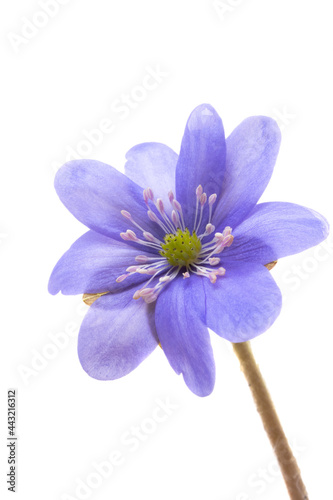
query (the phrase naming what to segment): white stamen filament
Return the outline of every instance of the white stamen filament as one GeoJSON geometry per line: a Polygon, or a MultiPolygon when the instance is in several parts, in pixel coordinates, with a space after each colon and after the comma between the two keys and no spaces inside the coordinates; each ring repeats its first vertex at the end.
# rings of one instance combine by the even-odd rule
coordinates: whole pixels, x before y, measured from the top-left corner
{"type": "Polygon", "coordinates": [[[194,225],[195,229],[195,232],[198,233],[199,231],[202,220],[203,213],[203,209],[205,204],[207,200],[207,196],[206,193],[202,193],[202,187],[200,186],[199,185],[196,192],[199,193],[201,192],[201,194],[199,198],[197,193],[197,202],[196,207],[195,222],[197,218],[198,208],[198,200],[200,203],[200,214],[199,221],[197,225],[198,226],[194,225]],[[198,189],[201,188],[201,190],[198,189]]]}
{"type": "Polygon", "coordinates": [[[175,199],[173,199],[172,205],[174,209],[175,210],[180,214],[181,226],[182,231],[185,231],[185,227],[186,228],[183,216],[182,208],[179,202],[175,199]]]}

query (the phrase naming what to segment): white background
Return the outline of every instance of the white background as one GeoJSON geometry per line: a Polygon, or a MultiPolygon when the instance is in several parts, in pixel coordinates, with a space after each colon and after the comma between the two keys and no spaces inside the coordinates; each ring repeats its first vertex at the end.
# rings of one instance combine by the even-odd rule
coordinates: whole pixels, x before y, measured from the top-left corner
{"type": "MultiPolygon", "coordinates": [[[[61,204],[52,186],[56,167],[65,161],[69,150],[87,147],[86,155],[122,169],[126,151],[139,142],[159,140],[178,152],[184,127],[192,108],[203,102],[211,103],[222,117],[227,135],[247,116],[262,114],[276,118],[282,129],[282,144],[276,169],[262,200],[290,201],[314,208],[332,221],[332,116],[333,112],[331,59],[332,49],[331,2],[299,0],[224,0],[217,9],[212,0],[64,1],[48,15],[37,0],[19,0],[1,4],[1,220],[0,224],[1,312],[1,490],[13,498],[6,490],[7,455],[6,444],[6,390],[12,386],[18,390],[18,482],[16,499],[53,500],[84,498],[83,491],[75,492],[79,480],[93,485],[84,497],[94,499],[147,499],[274,500],[288,498],[272,452],[235,357],[228,343],[212,334],[217,370],[216,388],[211,396],[201,399],[189,392],[181,378],[174,374],[160,348],[125,379],[104,383],[89,378],[80,366],[76,351],[77,331],[84,312],[80,297],[49,296],[46,281],[57,259],[85,229],[61,204]],[[122,461],[107,478],[99,479],[93,466],[107,460],[116,449],[122,454],[122,461]],[[81,145],[86,133],[99,127],[105,117],[113,122],[113,132],[102,134],[99,145],[81,145]],[[174,408],[163,422],[153,423],[158,401],[169,399],[174,408]],[[163,72],[153,89],[141,90],[148,68],[163,72]],[[134,451],[123,439],[141,424],[145,430],[134,451]],[[120,113],[118,103],[130,95],[132,107],[120,113]],[[61,332],[63,347],[57,348],[51,336],[61,332]]],[[[329,244],[280,261],[273,272],[286,300],[281,315],[271,329],[251,343],[290,441],[294,445],[311,500],[331,497],[332,404],[332,316],[333,238],[329,244]]]]}

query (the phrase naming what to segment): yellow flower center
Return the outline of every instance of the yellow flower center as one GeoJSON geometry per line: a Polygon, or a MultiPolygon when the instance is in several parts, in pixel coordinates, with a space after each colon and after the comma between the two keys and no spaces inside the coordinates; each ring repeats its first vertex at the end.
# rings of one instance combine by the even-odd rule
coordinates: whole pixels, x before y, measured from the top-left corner
{"type": "Polygon", "coordinates": [[[175,266],[187,267],[196,261],[202,246],[200,240],[194,230],[192,233],[186,228],[184,232],[179,228],[175,234],[170,233],[165,235],[164,239],[165,243],[161,244],[162,250],[159,252],[162,257],[166,258],[170,265],[175,266]]]}

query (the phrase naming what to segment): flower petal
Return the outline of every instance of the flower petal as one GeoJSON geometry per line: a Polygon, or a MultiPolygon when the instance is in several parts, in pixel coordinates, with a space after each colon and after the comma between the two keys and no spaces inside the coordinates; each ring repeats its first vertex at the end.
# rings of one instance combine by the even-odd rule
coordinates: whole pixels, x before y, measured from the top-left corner
{"type": "Polygon", "coordinates": [[[94,160],[73,160],[62,166],[58,171],[55,178],[55,188],[61,200],[69,211],[81,222],[91,229],[120,241],[119,233],[129,228],[133,229],[132,224],[121,215],[121,210],[125,210],[131,213],[135,220],[144,224],[144,230],[159,232],[158,226],[147,218],[147,209],[143,199],[142,190],[139,186],[111,166],[94,160]]]}
{"type": "Polygon", "coordinates": [[[211,105],[207,104],[202,104],[196,108],[191,114],[187,123],[182,141],[181,148],[176,169],[176,198],[181,203],[185,218],[185,222],[190,228],[193,225],[196,206],[196,188],[201,184],[205,193],[209,196],[215,192],[219,198],[222,188],[225,166],[225,139],[223,125],[221,119],[211,105]]]}
{"type": "Polygon", "coordinates": [[[166,286],[157,300],[155,321],[158,337],[170,364],[177,374],[182,373],[186,384],[192,392],[199,396],[207,396],[212,392],[215,381],[215,366],[209,333],[204,323],[204,307],[199,315],[197,302],[204,306],[204,297],[202,289],[197,283],[196,277],[189,279],[177,278],[166,286]]]}
{"type": "Polygon", "coordinates": [[[286,202],[268,202],[257,205],[250,215],[233,232],[234,240],[231,246],[223,251],[223,259],[240,260],[265,264],[286,256],[301,252],[320,243],[328,236],[329,226],[325,218],[313,210],[302,206],[286,202]]]}
{"type": "Polygon", "coordinates": [[[126,154],[125,173],[129,178],[144,189],[150,187],[154,193],[155,199],[160,198],[163,200],[167,212],[169,207],[168,193],[171,189],[175,194],[175,172],[178,156],[173,150],[164,144],[151,142],[137,145],[130,149],[126,154]]]}
{"type": "Polygon", "coordinates": [[[276,160],[280,145],[281,135],[278,125],[273,119],[262,116],[254,116],[246,119],[236,128],[226,140],[226,168],[221,197],[217,204],[212,223],[216,226],[230,226],[234,229],[255,206],[265,189],[271,177],[276,160]]]}
{"type": "MultiPolygon", "coordinates": [[[[126,274],[126,270],[128,266],[136,265],[135,258],[141,251],[131,247],[124,242],[115,240],[93,231],[88,231],[76,241],[60,259],[53,270],[49,282],[49,293],[56,294],[60,291],[64,294],[72,295],[82,293],[97,293],[109,291],[119,291],[130,286],[147,280],[147,276],[136,273],[128,277],[120,283],[116,283],[116,279],[121,275],[126,274]]],[[[145,255],[155,256],[146,252],[145,255]]]]}
{"type": "Polygon", "coordinates": [[[142,300],[133,300],[133,290],[127,290],[122,293],[103,295],[93,303],[84,319],[80,329],[78,341],[78,355],[83,368],[91,377],[101,380],[112,380],[125,376],[139,365],[155,348],[158,344],[154,322],[154,305],[146,303],[142,300]]]}
{"type": "Polygon", "coordinates": [[[232,342],[243,342],[253,338],[267,330],[279,315],[282,303],[281,293],[270,273],[265,267],[259,264],[240,262],[229,262],[225,265],[226,275],[218,279],[213,285],[208,279],[202,279],[206,300],[206,325],[220,336],[232,342]]]}

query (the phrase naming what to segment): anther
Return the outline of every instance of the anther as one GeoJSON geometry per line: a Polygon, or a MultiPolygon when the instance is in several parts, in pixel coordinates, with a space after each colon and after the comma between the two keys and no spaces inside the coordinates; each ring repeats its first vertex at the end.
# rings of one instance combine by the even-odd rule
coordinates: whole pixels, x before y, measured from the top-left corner
{"type": "Polygon", "coordinates": [[[139,266],[130,266],[125,270],[128,272],[133,273],[137,272],[137,270],[141,267],[139,266]]]}
{"type": "Polygon", "coordinates": [[[126,231],[127,239],[131,241],[135,241],[138,242],[139,240],[135,233],[131,230],[128,230],[126,231]]]}
{"type": "Polygon", "coordinates": [[[148,198],[152,201],[154,200],[154,196],[153,192],[151,188],[147,188],[146,191],[148,198]]]}
{"type": "Polygon", "coordinates": [[[206,193],[202,193],[200,197],[200,203],[202,207],[204,206],[207,200],[207,196],[206,193]]]}
{"type": "Polygon", "coordinates": [[[135,261],[142,264],[147,263],[149,258],[147,256],[143,255],[139,255],[135,257],[135,261]]]}
{"type": "Polygon", "coordinates": [[[224,276],[226,272],[226,270],[222,267],[220,267],[216,272],[216,274],[220,276],[224,276]]]}
{"type": "Polygon", "coordinates": [[[130,220],[132,220],[132,216],[131,215],[128,211],[124,210],[121,210],[121,214],[126,218],[130,220]]]}
{"type": "Polygon", "coordinates": [[[225,239],[225,245],[226,247],[230,247],[233,241],[234,237],[234,236],[230,234],[231,235],[228,235],[225,239]]]}
{"type": "Polygon", "coordinates": [[[146,296],[151,295],[154,289],[152,288],[146,288],[142,290],[141,289],[140,295],[141,297],[145,297],[146,296]]]}
{"type": "Polygon", "coordinates": [[[176,210],[172,210],[171,218],[173,223],[176,227],[176,229],[179,225],[179,218],[176,212],[174,211],[176,210]]]}
{"type": "Polygon", "coordinates": [[[203,189],[201,185],[199,185],[196,190],[196,195],[199,200],[203,192],[203,189]]]}
{"type": "Polygon", "coordinates": [[[171,279],[171,277],[169,276],[164,276],[160,278],[159,277],[159,281],[163,283],[169,282],[171,279]]]}
{"type": "Polygon", "coordinates": [[[165,210],[164,209],[164,205],[162,199],[158,198],[160,199],[157,199],[156,204],[157,208],[161,214],[164,214],[165,210]]]}
{"type": "Polygon", "coordinates": [[[215,272],[210,273],[208,274],[208,278],[209,278],[211,283],[213,284],[217,281],[217,277],[215,272]]]}
{"type": "Polygon", "coordinates": [[[209,222],[206,226],[206,230],[205,231],[207,235],[210,235],[213,231],[214,233],[215,227],[215,226],[210,223],[209,222]]]}
{"type": "Polygon", "coordinates": [[[155,274],[157,270],[155,267],[151,267],[153,268],[140,268],[135,272],[139,272],[137,273],[142,274],[151,275],[151,276],[155,274]]]}
{"type": "Polygon", "coordinates": [[[217,194],[213,193],[215,194],[210,195],[209,198],[209,206],[212,206],[215,202],[217,198],[217,194]]]}
{"type": "Polygon", "coordinates": [[[180,212],[182,211],[181,206],[181,204],[175,199],[173,199],[173,203],[172,203],[175,210],[178,210],[176,211],[180,212]]]}
{"type": "Polygon", "coordinates": [[[120,283],[125,280],[128,276],[128,274],[124,274],[120,276],[116,279],[117,284],[118,283],[120,283]]]}
{"type": "Polygon", "coordinates": [[[156,222],[158,223],[158,219],[156,215],[150,210],[146,213],[148,213],[148,216],[151,221],[156,222]]]}
{"type": "Polygon", "coordinates": [[[156,301],[157,299],[157,295],[156,293],[152,293],[152,294],[145,297],[144,298],[145,302],[148,304],[156,301]]]}
{"type": "Polygon", "coordinates": [[[134,232],[130,230],[127,230],[126,233],[122,232],[120,234],[121,238],[125,240],[126,241],[134,241],[138,242],[139,240],[134,232]]]}

